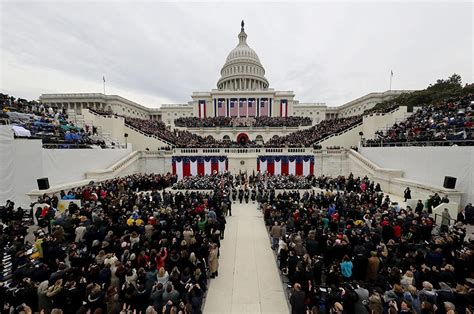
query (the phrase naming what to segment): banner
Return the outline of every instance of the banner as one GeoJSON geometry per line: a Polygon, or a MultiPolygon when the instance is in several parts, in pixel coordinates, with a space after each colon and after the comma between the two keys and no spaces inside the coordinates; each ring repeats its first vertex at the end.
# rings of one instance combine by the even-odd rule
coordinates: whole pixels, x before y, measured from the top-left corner
{"type": "Polygon", "coordinates": [[[198,112],[199,118],[205,118],[206,116],[206,101],[204,100],[199,100],[198,105],[198,112]]]}
{"type": "Polygon", "coordinates": [[[174,175],[177,175],[178,179],[179,180],[186,176],[209,175],[216,173],[221,173],[227,171],[228,167],[228,160],[226,156],[172,156],[172,170],[174,175]]]}
{"type": "Polygon", "coordinates": [[[259,115],[260,116],[269,116],[269,100],[266,98],[262,98],[261,100],[260,98],[259,115]]]}
{"type": "Polygon", "coordinates": [[[304,156],[259,156],[257,159],[257,171],[264,173],[268,173],[274,175],[289,175],[306,176],[314,174],[314,156],[306,155],[304,156]]]}
{"type": "Polygon", "coordinates": [[[225,117],[226,115],[226,103],[225,99],[218,99],[217,102],[217,116],[220,117],[225,117]]]}
{"type": "Polygon", "coordinates": [[[232,117],[237,117],[238,115],[238,100],[233,98],[231,100],[230,98],[230,103],[229,116],[232,117]]]}
{"type": "Polygon", "coordinates": [[[67,209],[69,208],[70,203],[74,203],[79,207],[77,208],[81,208],[81,200],[72,199],[70,199],[65,200],[59,200],[58,202],[58,206],[57,211],[61,213],[62,213],[67,209]]]}
{"type": "Polygon", "coordinates": [[[280,116],[283,117],[288,117],[288,103],[286,99],[282,99],[280,102],[280,116]]]}

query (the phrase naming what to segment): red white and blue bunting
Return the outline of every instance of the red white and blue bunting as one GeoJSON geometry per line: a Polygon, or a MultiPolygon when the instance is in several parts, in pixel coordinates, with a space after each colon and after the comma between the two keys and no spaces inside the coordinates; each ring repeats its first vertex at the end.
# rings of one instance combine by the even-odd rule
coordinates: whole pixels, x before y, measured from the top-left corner
{"type": "Polygon", "coordinates": [[[199,100],[198,103],[198,114],[199,118],[206,118],[206,101],[204,100],[199,100]]]}
{"type": "Polygon", "coordinates": [[[282,99],[281,101],[280,99],[280,117],[288,117],[288,101],[286,99],[282,99]]]}
{"type": "Polygon", "coordinates": [[[302,156],[259,156],[257,160],[257,171],[263,173],[267,173],[273,175],[292,175],[303,176],[312,175],[314,172],[314,156],[306,155],[302,156]]]}
{"type": "Polygon", "coordinates": [[[221,173],[227,171],[228,167],[228,160],[226,156],[172,156],[172,168],[173,174],[177,175],[179,180],[187,176],[206,175],[210,175],[216,173],[221,173]]]}

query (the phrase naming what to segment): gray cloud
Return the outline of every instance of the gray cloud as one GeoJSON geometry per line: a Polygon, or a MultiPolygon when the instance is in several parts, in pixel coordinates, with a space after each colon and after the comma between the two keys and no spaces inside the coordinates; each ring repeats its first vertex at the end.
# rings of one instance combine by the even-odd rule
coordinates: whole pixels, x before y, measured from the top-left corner
{"type": "Polygon", "coordinates": [[[472,19],[472,2],[392,3],[249,3],[100,2],[3,2],[1,13],[1,91],[28,98],[35,98],[44,92],[102,92],[102,74],[107,78],[107,93],[118,94],[148,106],[157,106],[162,103],[181,103],[189,101],[192,91],[207,91],[214,88],[227,55],[236,44],[241,18],[245,19],[249,45],[257,52],[266,70],[270,86],[278,90],[295,90],[297,100],[304,102],[325,102],[329,105],[338,105],[373,91],[388,90],[390,69],[395,70],[393,89],[421,89],[438,78],[446,77],[455,72],[461,74],[465,82],[473,82],[472,19]]]}

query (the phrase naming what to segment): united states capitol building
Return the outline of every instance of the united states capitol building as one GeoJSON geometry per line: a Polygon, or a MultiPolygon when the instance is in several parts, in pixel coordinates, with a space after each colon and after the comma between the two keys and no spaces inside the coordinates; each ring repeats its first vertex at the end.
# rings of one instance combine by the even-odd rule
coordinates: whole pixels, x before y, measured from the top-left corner
{"type": "Polygon", "coordinates": [[[160,108],[150,108],[117,95],[105,95],[101,93],[51,94],[44,94],[39,97],[43,104],[64,108],[79,115],[87,108],[112,112],[119,115],[162,121],[169,126],[174,126],[174,119],[181,117],[258,117],[262,116],[277,117],[300,116],[311,117],[313,126],[324,120],[359,115],[381,102],[397,96],[406,91],[402,90],[393,90],[371,93],[336,107],[329,107],[324,103],[317,102],[301,103],[296,99],[293,91],[280,91],[270,88],[270,84],[265,76],[266,72],[257,54],[247,43],[247,37],[242,20],[237,46],[230,51],[220,72],[220,77],[217,82],[217,88],[204,92],[193,92],[189,103],[173,104],[161,104],[160,108]]]}

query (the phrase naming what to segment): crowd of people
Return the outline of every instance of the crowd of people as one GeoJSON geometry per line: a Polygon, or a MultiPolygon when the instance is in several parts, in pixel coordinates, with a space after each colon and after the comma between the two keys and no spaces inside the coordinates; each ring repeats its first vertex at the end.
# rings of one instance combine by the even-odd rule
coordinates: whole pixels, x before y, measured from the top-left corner
{"type": "MultiPolygon", "coordinates": [[[[39,229],[32,234],[23,218],[24,210],[9,202],[0,211],[0,256],[4,256],[0,264],[0,306],[8,312],[84,313],[200,313],[209,280],[218,276],[219,248],[225,233],[226,216],[232,216],[232,203],[258,203],[269,231],[272,246],[278,257],[278,267],[291,289],[290,304],[293,313],[445,313],[449,309],[461,313],[471,313],[474,302],[474,281],[465,279],[474,277],[472,242],[468,242],[464,224],[474,219],[474,208],[470,204],[458,216],[455,224],[450,217],[443,216],[440,229],[430,214],[430,208],[447,201],[435,194],[423,205],[420,201],[415,208],[402,208],[382,192],[381,186],[365,177],[290,176],[225,172],[208,176],[187,177],[178,181],[176,175],[137,174],[96,183],[51,195],[43,195],[31,208],[39,229]],[[71,201],[66,208],[60,208],[63,201],[71,201]],[[7,267],[13,270],[10,275],[4,272],[7,267]]],[[[405,190],[405,199],[411,198],[410,191],[405,190]]]]}
{"type": "MultiPolygon", "coordinates": [[[[148,134],[152,134],[164,139],[177,147],[190,148],[208,147],[211,148],[234,147],[312,147],[315,142],[329,135],[343,131],[361,122],[363,116],[354,116],[356,117],[343,118],[332,120],[325,120],[317,125],[307,129],[294,132],[286,136],[275,136],[264,144],[254,141],[248,141],[244,143],[240,143],[236,141],[231,141],[217,140],[211,136],[203,137],[185,130],[171,130],[167,128],[163,122],[134,118],[126,118],[126,123],[148,134]]],[[[208,125],[212,125],[211,121],[208,125]]],[[[191,118],[196,119],[201,120],[198,118],[191,118]]]]}
{"type": "Polygon", "coordinates": [[[266,142],[264,146],[271,147],[311,147],[316,142],[330,135],[341,132],[362,122],[362,116],[360,115],[344,118],[340,118],[329,120],[323,120],[318,124],[308,129],[296,131],[285,136],[275,137],[266,142]]]}
{"type": "Polygon", "coordinates": [[[167,127],[164,122],[138,118],[125,117],[125,123],[147,134],[156,136],[178,147],[209,147],[214,145],[218,143],[214,138],[210,136],[206,137],[202,137],[198,135],[185,130],[178,130],[176,129],[172,130],[167,127]]]}
{"type": "Polygon", "coordinates": [[[212,190],[217,186],[223,189],[230,189],[236,191],[242,189],[246,191],[249,190],[253,191],[269,189],[311,189],[314,183],[314,176],[306,176],[308,177],[289,175],[271,175],[267,173],[263,174],[259,173],[253,174],[242,173],[234,175],[229,172],[222,173],[215,173],[211,175],[193,176],[184,177],[172,186],[173,189],[182,190],[212,190]]]}
{"type": "Polygon", "coordinates": [[[91,127],[82,128],[77,126],[69,120],[67,113],[64,109],[42,104],[36,101],[29,101],[0,93],[0,106],[4,116],[8,118],[13,128],[16,137],[41,138],[45,148],[67,148],[71,147],[78,148],[89,148],[97,146],[103,148],[107,147],[106,142],[97,136],[97,128],[91,127]]]}
{"type": "Polygon", "coordinates": [[[206,128],[215,127],[289,127],[310,126],[313,120],[309,117],[299,117],[295,116],[283,117],[273,117],[263,116],[261,117],[208,117],[204,118],[192,117],[181,117],[174,120],[175,126],[179,127],[198,128],[202,127],[206,128]]]}
{"type": "MultiPolygon", "coordinates": [[[[278,257],[278,266],[291,291],[290,301],[292,313],[449,313],[473,313],[474,293],[473,241],[467,242],[464,221],[458,219],[456,223],[442,221],[446,228],[439,228],[422,203],[415,208],[402,208],[381,191],[380,186],[365,178],[356,178],[352,174],[347,177],[340,176],[336,178],[322,177],[316,179],[322,192],[298,192],[270,193],[270,198],[262,200],[261,207],[272,242],[272,246],[278,257]]],[[[472,205],[468,210],[472,213],[472,205]]]]}
{"type": "MultiPolygon", "coordinates": [[[[388,130],[377,132],[377,139],[364,141],[364,145],[368,146],[381,145],[389,145],[395,143],[413,143],[438,142],[439,144],[455,142],[459,145],[471,145],[474,138],[472,109],[473,95],[453,98],[434,104],[423,106],[405,121],[396,124],[388,130]]],[[[386,113],[398,107],[396,103],[380,108],[375,108],[368,110],[362,115],[323,121],[310,128],[293,132],[285,136],[276,136],[264,143],[254,141],[238,142],[234,140],[217,140],[211,136],[203,137],[185,130],[172,129],[166,126],[163,122],[137,118],[125,117],[125,123],[147,134],[156,136],[177,147],[188,148],[207,147],[212,148],[235,147],[312,147],[318,141],[326,137],[346,130],[362,122],[363,115],[374,113],[386,113]]],[[[90,130],[81,129],[70,122],[64,110],[47,106],[35,101],[27,101],[23,99],[17,99],[0,93],[0,101],[2,112],[8,114],[12,124],[18,125],[30,131],[33,136],[41,136],[47,144],[72,144],[99,145],[105,148],[105,142],[90,137],[95,134],[93,126],[90,130]]],[[[234,126],[271,127],[294,127],[311,125],[311,117],[252,117],[248,118],[214,117],[203,118],[191,117],[175,119],[175,125],[179,127],[230,127],[234,126]]],[[[109,112],[101,112],[93,110],[100,114],[112,114],[109,112]]]]}
{"type": "Polygon", "coordinates": [[[438,103],[422,106],[412,115],[402,122],[395,124],[386,131],[376,131],[376,139],[366,141],[363,145],[370,146],[389,145],[395,143],[401,144],[405,143],[417,145],[431,142],[431,144],[442,145],[451,143],[455,143],[459,145],[473,145],[474,137],[474,95],[472,95],[447,99],[438,103]]]}
{"type": "Polygon", "coordinates": [[[200,313],[209,278],[215,278],[218,274],[220,240],[224,238],[226,220],[223,209],[231,206],[229,196],[217,189],[209,192],[167,192],[162,189],[174,184],[177,178],[172,175],[139,174],[95,183],[55,195],[44,195],[31,207],[39,228],[31,235],[14,205],[10,202],[0,210],[0,251],[4,257],[1,262],[0,307],[4,313],[200,313]],[[12,274],[6,278],[4,271],[6,267],[12,268],[12,274]],[[61,209],[60,204],[66,200],[70,202],[66,208],[61,209]],[[25,239],[33,236],[31,250],[25,239]]]}
{"type": "MultiPolygon", "coordinates": [[[[168,127],[161,121],[157,121],[137,118],[125,117],[125,123],[147,134],[154,135],[172,144],[173,146],[183,148],[198,148],[202,147],[211,148],[227,148],[242,147],[249,148],[272,147],[318,147],[314,143],[332,134],[338,133],[356,125],[362,122],[362,115],[331,120],[324,120],[320,123],[310,128],[293,132],[285,136],[275,136],[267,142],[263,143],[251,140],[244,142],[238,142],[234,140],[217,140],[211,136],[203,137],[185,130],[172,129],[168,127]]],[[[271,127],[311,125],[311,119],[307,117],[287,117],[289,118],[275,117],[239,118],[217,117],[202,118],[192,117],[186,118],[179,118],[175,120],[175,125],[179,127],[220,127],[231,126],[234,124],[259,127],[267,126],[271,127]],[[253,122],[249,124],[250,118],[253,122]]],[[[104,112],[100,114],[111,114],[104,112]]]]}

